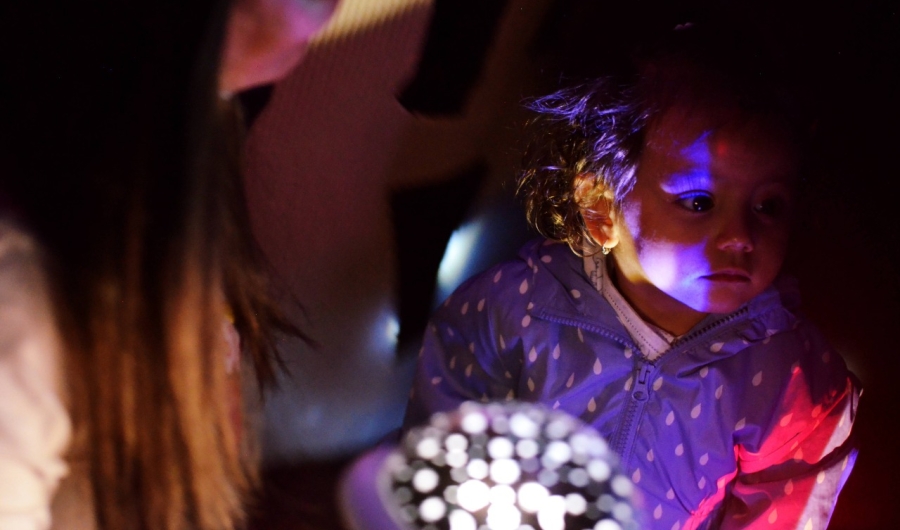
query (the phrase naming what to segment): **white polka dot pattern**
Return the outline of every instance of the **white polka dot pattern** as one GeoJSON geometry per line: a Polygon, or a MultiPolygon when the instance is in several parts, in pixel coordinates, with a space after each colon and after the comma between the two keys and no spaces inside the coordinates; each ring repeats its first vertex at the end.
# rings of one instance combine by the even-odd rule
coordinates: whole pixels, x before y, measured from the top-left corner
{"type": "MultiPolygon", "coordinates": [[[[584,276],[566,285],[550,275],[573,269],[565,245],[549,246],[546,253],[520,262],[514,270],[502,265],[474,283],[479,289],[459,292],[447,298],[429,340],[446,343],[444,362],[425,371],[412,395],[412,401],[427,399],[429,394],[471,388],[486,401],[501,399],[534,399],[574,413],[614,433],[621,425],[625,407],[642,407],[634,422],[633,461],[626,477],[648,489],[670,482],[651,497],[652,530],[681,529],[699,507],[691,504],[710,495],[722,495],[733,481],[735,445],[747,442],[757,451],[764,435],[794,437],[821,424],[840,428],[843,416],[830,413],[844,394],[817,381],[825,396],[818,402],[767,404],[771,396],[783,396],[788,382],[814,380],[823,369],[828,373],[844,369],[839,355],[825,346],[809,325],[798,326],[794,316],[741,321],[692,340],[697,343],[668,358],[665,353],[650,371],[643,371],[641,352],[625,344],[633,344],[610,307],[597,308],[595,292],[585,292],[584,276]],[[726,430],[723,447],[718,447],[718,432],[709,437],[710,429],[726,430]],[[644,384],[636,384],[636,374],[647,376],[644,384]],[[720,493],[708,492],[713,485],[720,493]]],[[[798,515],[776,503],[744,521],[773,522],[771,527],[820,528],[818,516],[798,515]]],[[[788,497],[801,490],[807,499],[808,486],[832,487],[838,475],[815,469],[804,478],[788,477],[768,491],[788,497]]],[[[821,457],[799,438],[787,452],[794,465],[809,469],[804,450],[812,461],[821,457]]],[[[851,467],[852,460],[842,457],[834,459],[834,471],[851,467]]],[[[420,355],[424,364],[435,356],[426,343],[420,355]]]]}
{"type": "Polygon", "coordinates": [[[759,370],[754,376],[752,380],[753,387],[754,386],[758,386],[761,384],[763,377],[763,372],[759,370]]]}

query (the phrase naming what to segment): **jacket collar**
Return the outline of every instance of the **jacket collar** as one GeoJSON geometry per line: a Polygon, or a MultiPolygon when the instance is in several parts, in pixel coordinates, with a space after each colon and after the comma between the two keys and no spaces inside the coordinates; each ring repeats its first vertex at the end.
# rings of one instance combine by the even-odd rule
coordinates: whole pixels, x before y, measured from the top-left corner
{"type": "MultiPolygon", "coordinates": [[[[574,254],[566,244],[542,239],[527,244],[519,253],[519,258],[526,262],[532,271],[533,287],[528,311],[532,317],[565,323],[598,332],[628,347],[635,347],[625,327],[619,322],[613,309],[594,287],[585,273],[582,259],[574,254]]],[[[782,299],[788,300],[793,310],[800,302],[795,283],[785,278],[779,278],[774,284],[730,315],[710,314],[672,345],[677,348],[679,344],[702,337],[707,330],[727,328],[734,329],[730,324],[749,321],[748,325],[740,326],[740,330],[724,336],[723,340],[739,341],[742,348],[751,343],[768,340],[772,335],[792,329],[798,324],[798,319],[794,313],[783,306],[782,299]],[[730,325],[721,327],[720,322],[730,325]]]]}

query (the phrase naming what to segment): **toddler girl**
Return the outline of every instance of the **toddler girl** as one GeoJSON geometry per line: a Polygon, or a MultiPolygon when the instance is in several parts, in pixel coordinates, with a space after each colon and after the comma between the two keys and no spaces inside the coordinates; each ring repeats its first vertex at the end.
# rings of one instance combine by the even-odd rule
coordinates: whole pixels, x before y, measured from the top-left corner
{"type": "Polygon", "coordinates": [[[725,528],[825,528],[856,455],[848,439],[859,393],[856,381],[820,333],[798,313],[797,295],[790,282],[777,278],[787,248],[790,217],[799,167],[798,145],[802,136],[789,118],[791,109],[753,61],[718,42],[691,34],[681,43],[645,62],[632,83],[603,80],[564,90],[533,102],[543,132],[518,183],[531,222],[547,239],[527,244],[516,260],[497,266],[466,282],[438,309],[426,334],[406,423],[422,422],[430,413],[453,409],[466,400],[519,400],[540,402],[579,417],[600,430],[621,457],[623,467],[643,494],[646,525],[652,529],[725,528]]]}

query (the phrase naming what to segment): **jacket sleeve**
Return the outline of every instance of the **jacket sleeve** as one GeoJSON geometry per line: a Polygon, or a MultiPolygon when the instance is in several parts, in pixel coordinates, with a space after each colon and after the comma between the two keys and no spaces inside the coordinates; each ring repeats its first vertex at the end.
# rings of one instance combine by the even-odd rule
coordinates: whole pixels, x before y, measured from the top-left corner
{"type": "Polygon", "coordinates": [[[58,368],[59,341],[46,290],[46,283],[30,238],[0,222],[0,530],[40,530],[49,528],[51,499],[59,481],[68,471],[62,456],[70,441],[70,419],[59,393],[58,368]]]}
{"type": "Polygon", "coordinates": [[[751,447],[738,445],[736,449],[738,472],[725,499],[723,512],[718,529],[792,528],[807,530],[826,529],[838,496],[853,467],[856,455],[851,433],[861,389],[858,382],[845,368],[842,360],[825,347],[807,361],[795,365],[761,444],[751,447]]]}
{"type": "Polygon", "coordinates": [[[520,365],[510,360],[515,353],[515,347],[507,348],[498,317],[490,301],[500,294],[489,279],[497,270],[486,273],[465,284],[443,303],[427,327],[420,352],[404,423],[404,429],[426,422],[433,413],[453,410],[467,400],[488,401],[515,398],[520,365]]]}

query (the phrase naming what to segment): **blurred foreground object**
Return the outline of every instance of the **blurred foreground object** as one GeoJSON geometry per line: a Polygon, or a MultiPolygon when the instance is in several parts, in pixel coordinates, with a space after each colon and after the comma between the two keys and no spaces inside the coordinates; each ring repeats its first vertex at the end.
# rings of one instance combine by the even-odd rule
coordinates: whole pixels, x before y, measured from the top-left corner
{"type": "Polygon", "coordinates": [[[428,425],[412,429],[403,439],[399,448],[382,447],[362,457],[350,470],[341,485],[342,510],[349,526],[357,530],[419,529],[448,530],[626,530],[639,528],[633,503],[635,493],[630,479],[618,473],[618,460],[598,433],[572,416],[537,405],[521,403],[484,403],[466,402],[456,412],[435,414],[428,425]]]}

